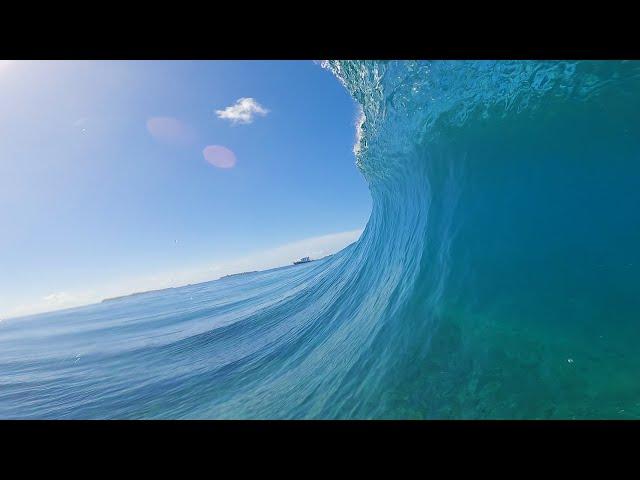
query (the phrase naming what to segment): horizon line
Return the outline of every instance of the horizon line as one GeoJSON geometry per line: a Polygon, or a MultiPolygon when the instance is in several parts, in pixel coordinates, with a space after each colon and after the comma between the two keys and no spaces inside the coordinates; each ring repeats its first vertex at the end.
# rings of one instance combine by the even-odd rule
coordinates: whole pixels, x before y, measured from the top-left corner
{"type": "MultiPolygon", "coordinates": [[[[61,304],[57,307],[53,305],[39,307],[21,306],[15,307],[0,318],[0,323],[6,320],[12,320],[96,305],[109,300],[159,291],[203,284],[217,281],[227,276],[245,273],[258,273],[294,265],[290,263],[284,263],[284,256],[291,256],[295,258],[302,258],[298,255],[293,255],[293,250],[297,248],[318,248],[323,242],[329,244],[324,246],[327,250],[319,250],[323,254],[317,261],[333,255],[358,241],[365,227],[356,229],[311,237],[258,251],[249,252],[244,256],[231,259],[213,267],[186,272],[186,276],[193,275],[193,280],[178,280],[176,285],[160,285],[135,288],[133,287],[119,292],[100,294],[84,299],[72,304],[61,304]],[[220,272],[216,278],[206,278],[207,274],[214,271],[220,272]],[[268,257],[281,254],[278,260],[269,263],[268,257]],[[250,267],[252,260],[257,263],[255,267],[250,267]],[[246,270],[254,268],[251,272],[246,270]]],[[[65,292],[57,292],[41,297],[41,301],[51,297],[65,294],[65,292]]],[[[170,274],[169,283],[173,282],[173,275],[170,274]]],[[[171,272],[175,274],[180,272],[171,272]]]]}

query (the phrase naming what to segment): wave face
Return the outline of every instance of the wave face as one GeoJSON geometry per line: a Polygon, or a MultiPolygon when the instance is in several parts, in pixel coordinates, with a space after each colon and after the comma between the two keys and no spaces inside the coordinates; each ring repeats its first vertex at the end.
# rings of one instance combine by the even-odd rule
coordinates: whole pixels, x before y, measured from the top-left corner
{"type": "Polygon", "coordinates": [[[108,303],[0,323],[0,418],[640,418],[640,350],[635,345],[640,329],[640,62],[534,62],[512,61],[362,62],[325,62],[363,109],[356,148],[357,164],[369,185],[373,202],[371,217],[359,241],[323,261],[149,294],[108,303]]]}

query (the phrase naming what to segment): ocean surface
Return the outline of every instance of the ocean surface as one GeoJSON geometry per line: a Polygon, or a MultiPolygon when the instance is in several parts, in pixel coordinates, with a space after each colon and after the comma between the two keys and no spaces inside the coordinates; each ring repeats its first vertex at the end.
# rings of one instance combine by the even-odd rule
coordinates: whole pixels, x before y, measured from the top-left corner
{"type": "Polygon", "coordinates": [[[0,418],[258,418],[543,419],[640,418],[640,164],[640,62],[604,61],[557,62],[501,61],[367,62],[325,62],[362,108],[355,148],[356,163],[370,187],[373,204],[370,219],[360,239],[339,253],[316,262],[141,295],[85,307],[0,322],[0,418]]]}

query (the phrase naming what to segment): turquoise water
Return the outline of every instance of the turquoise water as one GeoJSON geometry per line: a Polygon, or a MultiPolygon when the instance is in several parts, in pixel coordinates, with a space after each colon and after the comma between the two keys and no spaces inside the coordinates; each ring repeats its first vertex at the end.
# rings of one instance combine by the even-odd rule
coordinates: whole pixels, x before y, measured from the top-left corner
{"type": "Polygon", "coordinates": [[[363,108],[356,150],[357,164],[369,185],[373,202],[372,214],[360,240],[339,253],[322,261],[133,297],[97,305],[0,322],[0,418],[640,418],[640,350],[636,346],[640,326],[640,62],[542,62],[440,61],[436,62],[330,62],[326,64],[363,108]]]}

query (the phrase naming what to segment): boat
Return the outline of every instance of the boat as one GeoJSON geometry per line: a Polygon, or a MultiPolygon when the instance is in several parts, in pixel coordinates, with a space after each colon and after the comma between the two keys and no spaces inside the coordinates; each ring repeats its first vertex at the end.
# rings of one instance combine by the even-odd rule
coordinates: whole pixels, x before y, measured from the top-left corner
{"type": "Polygon", "coordinates": [[[308,257],[304,257],[299,260],[293,262],[294,266],[295,265],[306,263],[313,261],[313,260],[309,259],[311,258],[307,256],[308,257]]]}

